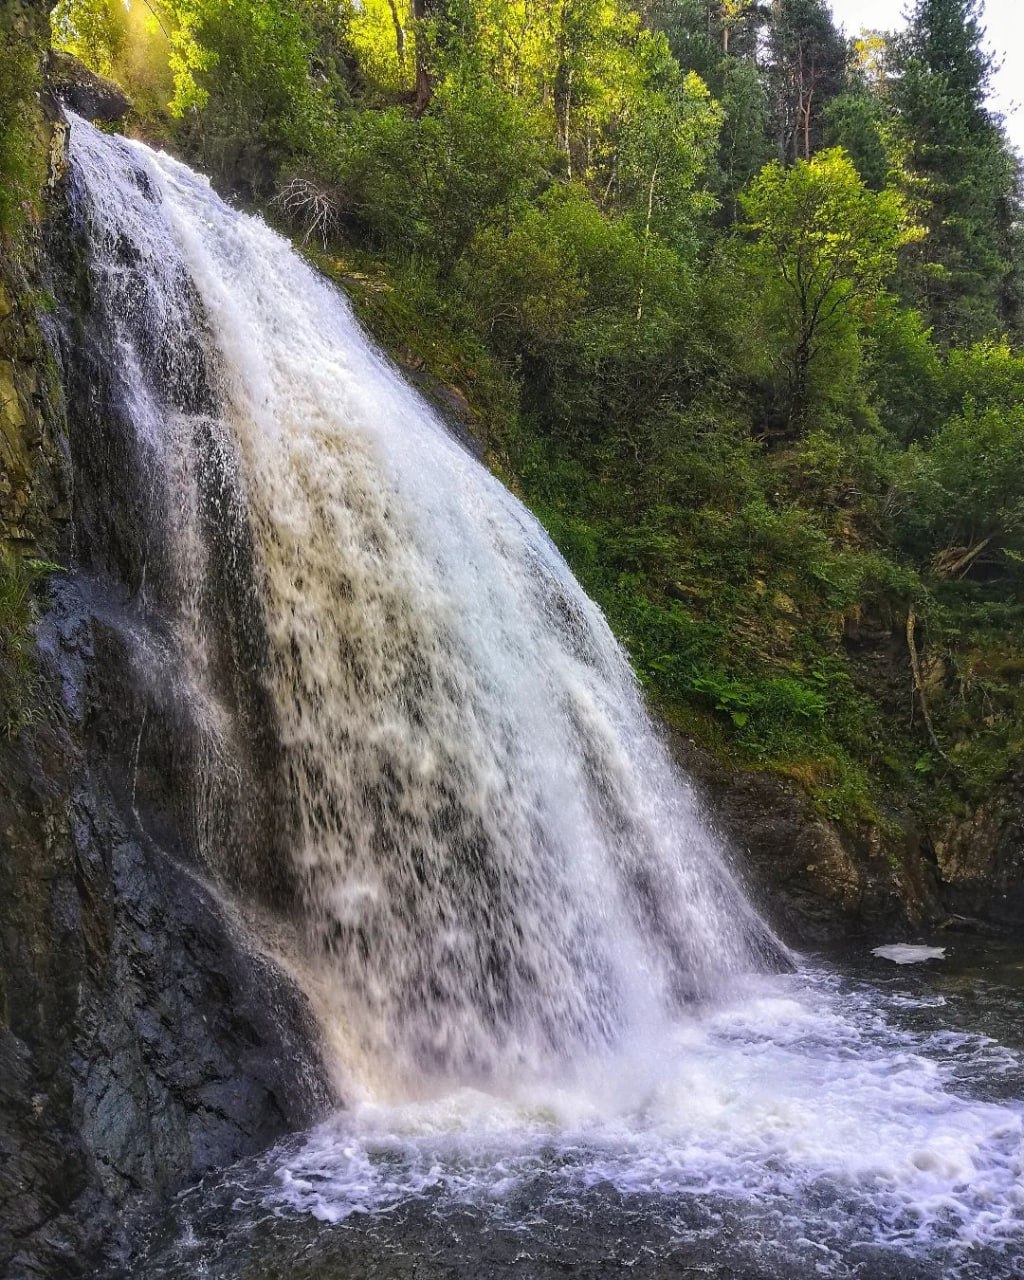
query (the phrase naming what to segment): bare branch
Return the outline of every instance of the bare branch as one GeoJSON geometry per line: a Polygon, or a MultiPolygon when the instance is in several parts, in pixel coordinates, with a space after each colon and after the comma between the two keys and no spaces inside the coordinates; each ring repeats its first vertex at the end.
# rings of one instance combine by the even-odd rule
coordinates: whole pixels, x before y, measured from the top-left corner
{"type": "Polygon", "coordinates": [[[320,242],[325,250],[329,240],[338,228],[338,212],[336,200],[329,191],[308,179],[296,176],[290,180],[274,198],[272,202],[302,234],[305,243],[315,236],[320,242]]]}

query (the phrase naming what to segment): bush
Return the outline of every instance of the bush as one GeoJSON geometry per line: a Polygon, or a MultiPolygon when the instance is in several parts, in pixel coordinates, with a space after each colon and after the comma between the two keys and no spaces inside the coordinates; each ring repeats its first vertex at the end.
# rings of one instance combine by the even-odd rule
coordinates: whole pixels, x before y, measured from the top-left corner
{"type": "Polygon", "coordinates": [[[504,226],[518,204],[545,179],[545,149],[537,139],[535,124],[520,106],[490,83],[452,80],[439,87],[426,114],[417,118],[405,106],[357,112],[347,119],[340,165],[339,183],[348,191],[348,204],[378,249],[433,261],[444,271],[452,269],[474,236],[497,224],[504,226]]]}
{"type": "Polygon", "coordinates": [[[901,526],[907,543],[919,557],[930,557],[932,566],[944,577],[957,577],[986,568],[997,568],[1008,576],[1003,586],[1009,589],[1019,580],[1024,556],[1024,405],[979,410],[970,404],[966,412],[946,422],[929,446],[916,448],[909,455],[901,526]]]}

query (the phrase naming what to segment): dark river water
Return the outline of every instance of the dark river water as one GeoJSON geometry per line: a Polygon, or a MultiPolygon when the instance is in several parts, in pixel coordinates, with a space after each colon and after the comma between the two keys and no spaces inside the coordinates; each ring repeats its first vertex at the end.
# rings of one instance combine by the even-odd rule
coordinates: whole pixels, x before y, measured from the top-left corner
{"type": "Polygon", "coordinates": [[[483,1280],[487,1277],[707,1277],[711,1280],[801,1280],[848,1276],[871,1280],[1004,1280],[1024,1273],[1024,941],[945,935],[929,941],[946,949],[945,958],[900,966],[865,949],[807,958],[795,974],[752,980],[735,998],[681,1019],[674,1035],[580,1066],[557,1081],[452,1089],[411,1101],[367,1097],[325,1124],[182,1195],[163,1219],[138,1230],[135,1253],[122,1274],[146,1280],[201,1277],[221,1280],[343,1280],[483,1280]]]}

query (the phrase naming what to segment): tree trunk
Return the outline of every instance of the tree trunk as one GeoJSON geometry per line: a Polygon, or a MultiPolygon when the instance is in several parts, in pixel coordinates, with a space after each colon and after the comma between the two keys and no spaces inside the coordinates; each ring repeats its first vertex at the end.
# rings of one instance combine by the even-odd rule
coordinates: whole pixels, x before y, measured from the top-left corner
{"type": "Polygon", "coordinates": [[[391,15],[395,32],[396,48],[399,66],[404,69],[406,58],[406,42],[405,31],[398,12],[396,0],[388,0],[391,15]]]}
{"type": "Polygon", "coordinates": [[[573,73],[567,63],[563,36],[558,68],[556,72],[554,88],[554,104],[556,119],[556,135],[560,149],[566,154],[568,178],[572,179],[572,163],[570,139],[570,107],[573,73]]]}
{"type": "Polygon", "coordinates": [[[430,0],[413,0],[413,14],[416,37],[416,77],[414,103],[414,109],[417,115],[422,114],[429,106],[433,93],[433,79],[429,68],[430,52],[429,42],[426,31],[426,24],[433,6],[430,0]]]}
{"type": "Polygon", "coordinates": [[[792,429],[799,429],[807,412],[809,372],[811,357],[810,338],[805,336],[801,338],[793,357],[790,393],[789,422],[792,429]]]}
{"type": "Polygon", "coordinates": [[[644,234],[643,253],[641,275],[636,312],[636,320],[638,324],[642,319],[645,290],[647,265],[653,208],[653,202],[656,180],[658,172],[658,164],[654,164],[649,185],[646,220],[644,234]]]}

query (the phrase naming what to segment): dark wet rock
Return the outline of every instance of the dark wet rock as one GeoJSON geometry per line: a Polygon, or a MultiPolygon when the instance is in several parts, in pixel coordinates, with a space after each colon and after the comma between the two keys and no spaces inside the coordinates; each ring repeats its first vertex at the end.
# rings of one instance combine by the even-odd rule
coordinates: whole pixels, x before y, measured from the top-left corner
{"type": "Polygon", "coordinates": [[[421,365],[401,361],[400,366],[403,373],[434,407],[449,431],[465,450],[479,461],[483,461],[486,453],[486,426],[475,413],[464,394],[457,388],[432,377],[421,365]]]}
{"type": "Polygon", "coordinates": [[[797,783],[770,773],[725,767],[693,741],[676,734],[669,739],[676,759],[695,781],[712,820],[734,851],[734,860],[762,910],[789,943],[800,946],[831,942],[853,935],[888,936],[893,930],[914,933],[934,927],[969,927],[988,933],[1024,923],[1024,781],[1005,782],[986,803],[962,816],[941,818],[931,829],[907,812],[900,823],[843,827],[815,812],[809,794],[797,783]]]}
{"type": "Polygon", "coordinates": [[[33,255],[27,249],[24,254],[0,253],[0,546],[50,557],[65,540],[70,515],[69,492],[70,481],[65,436],[60,428],[63,410],[58,371],[46,337],[47,317],[39,308],[40,294],[33,286],[33,255]]]}
{"type": "Polygon", "coordinates": [[[813,812],[808,795],[795,783],[769,773],[726,768],[693,741],[676,735],[669,740],[676,758],[698,785],[711,818],[734,851],[734,859],[757,902],[787,942],[801,947],[836,940],[855,932],[876,933],[898,924],[916,927],[940,921],[947,913],[936,876],[919,838],[910,830],[897,839],[868,825],[851,832],[813,812]]]}
{"type": "MultiPolygon", "coordinates": [[[[260,1151],[287,1131],[306,1126],[335,1103],[321,1064],[318,1031],[304,997],[278,964],[260,952],[236,911],[205,875],[188,825],[173,723],[147,707],[153,691],[132,684],[117,614],[135,590],[147,550],[123,472],[124,450],[96,362],[101,353],[88,334],[89,284],[65,172],[52,170],[47,225],[0,261],[0,540],[3,550],[77,565],[54,581],[38,631],[40,668],[30,722],[13,741],[0,736],[0,1275],[11,1280],[45,1280],[96,1275],[131,1210],[141,1211],[214,1169],[260,1151]],[[139,715],[158,727],[140,747],[139,715]]],[[[70,104],[91,116],[114,110],[106,98],[70,104]]],[[[40,147],[50,146],[43,115],[39,117],[40,147]]]]}
{"type": "Polygon", "coordinates": [[[952,911],[970,917],[985,917],[1010,925],[1020,925],[1024,920],[1024,775],[1007,782],[988,802],[963,815],[949,818],[939,823],[931,838],[935,861],[945,889],[945,897],[952,911]]]}
{"type": "Polygon", "coordinates": [[[57,1277],[93,1274],[100,1253],[117,1237],[118,1210],[155,1203],[207,1173],[262,1150],[275,1139],[320,1117],[334,1101],[320,1064],[317,1027],[302,995],[278,965],[259,951],[243,924],[199,875],[143,834],[117,770],[109,771],[93,731],[102,710],[91,703],[89,689],[98,646],[87,594],[70,579],[59,584],[39,637],[50,687],[64,691],[41,726],[4,749],[0,788],[0,976],[3,1012],[0,1045],[0,1275],[57,1277]]]}
{"type": "Polygon", "coordinates": [[[71,54],[62,51],[50,50],[46,67],[46,79],[49,90],[57,101],[86,119],[102,123],[116,123],[124,119],[132,109],[131,100],[118,84],[93,72],[71,54]]]}

